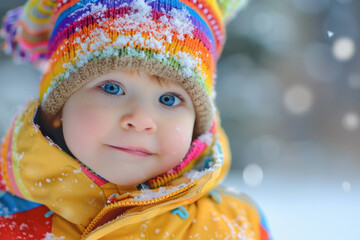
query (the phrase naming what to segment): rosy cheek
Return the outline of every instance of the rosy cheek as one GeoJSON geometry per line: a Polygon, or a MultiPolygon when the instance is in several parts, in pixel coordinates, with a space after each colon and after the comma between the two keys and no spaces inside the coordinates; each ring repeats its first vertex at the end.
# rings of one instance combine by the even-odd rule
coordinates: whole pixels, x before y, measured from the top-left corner
{"type": "Polygon", "coordinates": [[[78,127],[84,131],[85,131],[87,136],[94,135],[98,132],[102,125],[103,126],[104,126],[103,119],[100,117],[103,115],[101,111],[99,111],[99,109],[89,106],[84,106],[79,108],[77,113],[76,120],[78,127]]]}
{"type": "Polygon", "coordinates": [[[68,125],[63,127],[67,128],[66,129],[68,137],[67,139],[69,144],[71,144],[81,148],[87,148],[91,146],[95,147],[93,144],[97,142],[101,138],[104,131],[103,127],[109,125],[103,120],[106,118],[102,117],[105,115],[100,108],[93,107],[84,105],[86,106],[81,106],[75,109],[68,114],[73,114],[63,123],[68,125]]]}

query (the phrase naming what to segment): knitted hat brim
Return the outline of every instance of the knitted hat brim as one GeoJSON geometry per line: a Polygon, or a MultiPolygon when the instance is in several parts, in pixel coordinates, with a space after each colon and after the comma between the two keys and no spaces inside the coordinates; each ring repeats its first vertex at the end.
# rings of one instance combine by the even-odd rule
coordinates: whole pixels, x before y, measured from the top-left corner
{"type": "Polygon", "coordinates": [[[194,135],[197,136],[205,132],[210,128],[213,118],[213,112],[212,105],[208,96],[204,89],[192,78],[185,77],[177,70],[170,66],[167,66],[154,59],[147,59],[125,56],[119,57],[108,57],[101,59],[95,59],[78,68],[75,72],[71,73],[68,78],[64,79],[50,91],[48,95],[41,103],[41,107],[46,121],[51,122],[56,114],[61,110],[63,106],[70,96],[87,83],[102,75],[106,74],[113,71],[126,70],[139,70],[151,75],[157,76],[174,82],[180,84],[183,88],[190,96],[195,110],[196,116],[194,131],[194,135]]]}

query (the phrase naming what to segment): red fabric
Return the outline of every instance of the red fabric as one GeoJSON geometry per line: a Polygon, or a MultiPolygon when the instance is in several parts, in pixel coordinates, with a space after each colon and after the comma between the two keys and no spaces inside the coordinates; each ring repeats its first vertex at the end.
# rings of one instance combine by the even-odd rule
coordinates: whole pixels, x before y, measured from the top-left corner
{"type": "Polygon", "coordinates": [[[261,225],[260,228],[260,240],[270,240],[269,238],[268,231],[267,233],[266,229],[264,229],[261,225]]]}
{"type": "Polygon", "coordinates": [[[44,206],[40,206],[27,211],[15,213],[9,216],[0,216],[0,239],[8,240],[17,239],[43,239],[47,233],[51,233],[52,225],[52,216],[46,219],[45,214],[50,210],[44,206]]]}

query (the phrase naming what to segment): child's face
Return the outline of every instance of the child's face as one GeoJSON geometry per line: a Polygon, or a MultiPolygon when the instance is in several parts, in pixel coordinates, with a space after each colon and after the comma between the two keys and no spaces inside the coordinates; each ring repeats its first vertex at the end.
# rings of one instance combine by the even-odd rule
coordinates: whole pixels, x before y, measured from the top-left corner
{"type": "Polygon", "coordinates": [[[64,105],[62,115],[64,137],[67,145],[74,156],[98,174],[113,183],[124,186],[136,185],[173,168],[181,161],[187,152],[191,143],[195,119],[195,113],[191,99],[183,88],[170,81],[166,84],[161,84],[144,73],[135,74],[119,71],[107,74],[93,80],[72,95],[64,105]]]}

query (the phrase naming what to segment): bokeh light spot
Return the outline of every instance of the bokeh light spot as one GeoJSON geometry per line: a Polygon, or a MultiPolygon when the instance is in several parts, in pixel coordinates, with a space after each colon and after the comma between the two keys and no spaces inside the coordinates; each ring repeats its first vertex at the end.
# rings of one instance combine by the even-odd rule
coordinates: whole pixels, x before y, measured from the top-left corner
{"type": "Polygon", "coordinates": [[[246,166],[243,172],[243,179],[246,184],[250,186],[255,186],[260,185],[263,179],[263,171],[261,167],[259,165],[255,164],[250,164],[246,166]]]}
{"type": "Polygon", "coordinates": [[[345,129],[349,131],[353,131],[357,129],[358,129],[359,125],[359,119],[358,114],[357,114],[353,112],[348,112],[350,113],[345,114],[342,120],[342,125],[345,129]]]}
{"type": "Polygon", "coordinates": [[[350,192],[351,190],[351,185],[348,181],[344,181],[342,184],[342,187],[345,192],[350,192]]]}
{"type": "Polygon", "coordinates": [[[335,58],[340,61],[345,61],[349,60],[354,56],[356,49],[353,39],[352,39],[348,37],[341,37],[337,39],[336,40],[333,45],[332,52],[335,58]]]}
{"type": "Polygon", "coordinates": [[[313,102],[313,98],[312,94],[309,89],[303,86],[296,85],[289,88],[286,91],[283,99],[285,107],[290,113],[295,114],[303,114],[307,112],[311,107],[313,102]]]}

